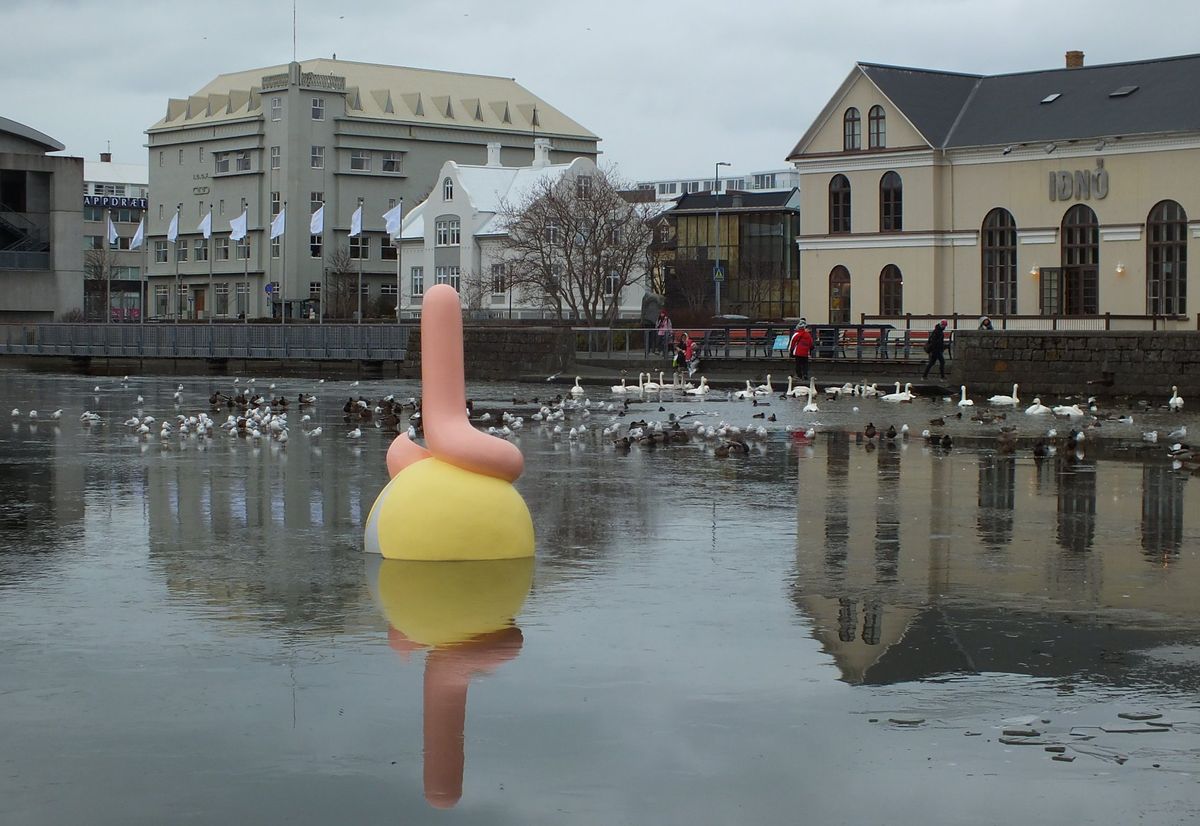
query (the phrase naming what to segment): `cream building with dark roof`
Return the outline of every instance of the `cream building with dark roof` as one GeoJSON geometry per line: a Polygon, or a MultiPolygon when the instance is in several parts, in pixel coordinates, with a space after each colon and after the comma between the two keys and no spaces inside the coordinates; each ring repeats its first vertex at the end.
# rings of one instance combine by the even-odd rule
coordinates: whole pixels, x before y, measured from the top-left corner
{"type": "Polygon", "coordinates": [[[504,165],[527,165],[533,160],[535,139],[552,140],[554,162],[598,155],[598,137],[512,79],[327,59],[319,59],[220,75],[189,98],[169,100],[164,118],[148,129],[150,188],[149,220],[151,317],[170,317],[177,270],[184,317],[262,316],[279,312],[278,292],[266,293],[267,284],[277,284],[285,294],[290,317],[320,308],[319,297],[334,250],[344,247],[364,272],[365,308],[395,307],[396,253],[384,230],[382,215],[399,201],[413,207],[432,190],[445,160],[482,165],[488,158],[487,144],[498,144],[504,165]],[[249,244],[230,243],[230,224],[246,203],[249,244]],[[267,239],[271,219],[286,203],[286,232],[274,246],[267,239]],[[325,204],[323,237],[309,237],[308,220],[321,203],[325,204]],[[361,198],[363,202],[363,238],[348,239],[351,217],[361,198]],[[206,244],[197,227],[211,206],[214,238],[206,244]],[[178,244],[167,243],[167,228],[177,208],[180,214],[178,244]]]}
{"type": "MultiPolygon", "coordinates": [[[[1200,254],[1200,110],[1193,104],[1200,81],[1200,55],[1084,67],[1082,52],[1068,52],[1066,68],[990,76],[858,63],[788,156],[801,176],[801,314],[811,320],[858,323],[864,315],[898,319],[907,314],[1055,317],[1065,326],[1104,324],[1101,315],[1141,316],[1117,323],[1149,327],[1155,315],[1159,327],[1193,327],[1200,300],[1187,260],[1200,254]]],[[[1047,322],[1004,318],[1008,327],[1047,322]]]]}

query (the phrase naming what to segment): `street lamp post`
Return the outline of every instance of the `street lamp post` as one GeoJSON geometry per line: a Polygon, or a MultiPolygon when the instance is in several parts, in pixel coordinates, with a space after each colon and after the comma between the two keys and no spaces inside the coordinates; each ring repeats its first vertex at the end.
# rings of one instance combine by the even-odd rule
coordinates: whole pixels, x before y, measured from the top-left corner
{"type": "Polygon", "coordinates": [[[715,253],[713,275],[715,290],[715,305],[716,315],[721,315],[721,285],[724,279],[724,273],[721,268],[720,249],[720,224],[719,197],[720,193],[719,170],[720,166],[731,166],[729,162],[716,162],[714,168],[713,186],[715,225],[715,253]]]}

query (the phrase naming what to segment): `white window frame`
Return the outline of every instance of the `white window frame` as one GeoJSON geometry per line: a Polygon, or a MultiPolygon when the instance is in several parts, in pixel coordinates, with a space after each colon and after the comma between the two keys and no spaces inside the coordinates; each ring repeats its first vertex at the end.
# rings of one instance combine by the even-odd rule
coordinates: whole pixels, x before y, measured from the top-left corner
{"type": "Polygon", "coordinates": [[[461,221],[457,218],[439,220],[435,222],[435,246],[442,247],[447,247],[460,246],[461,242],[461,221]]]}
{"type": "Polygon", "coordinates": [[[605,278],[604,288],[605,290],[604,296],[618,296],[620,292],[622,279],[619,273],[615,271],[611,271],[605,278]]]}
{"type": "Polygon", "coordinates": [[[276,123],[282,119],[282,98],[278,96],[271,97],[271,120],[276,123]]]}
{"type": "Polygon", "coordinates": [[[371,154],[370,150],[352,150],[350,158],[350,169],[353,171],[362,171],[367,172],[371,171],[371,154]]]}
{"type": "Polygon", "coordinates": [[[313,169],[324,169],[325,163],[325,147],[322,145],[312,145],[310,151],[310,167],[313,169]]]}
{"type": "Polygon", "coordinates": [[[270,146],[270,169],[275,170],[279,170],[281,167],[281,146],[270,146]]]}
{"type": "Polygon", "coordinates": [[[454,194],[454,185],[451,177],[448,176],[444,178],[442,185],[443,185],[443,201],[448,202],[453,200],[454,194]]]}
{"type": "Polygon", "coordinates": [[[230,152],[218,152],[213,154],[214,162],[214,170],[215,174],[222,174],[230,172],[230,152]]]}
{"type": "Polygon", "coordinates": [[[410,268],[410,294],[414,297],[422,296],[424,285],[424,266],[414,266],[410,268]]]}
{"type": "Polygon", "coordinates": [[[168,246],[167,240],[155,240],[154,259],[155,263],[165,264],[169,261],[168,246]]]}
{"type": "Polygon", "coordinates": [[[507,293],[508,287],[507,267],[505,263],[501,262],[491,264],[492,288],[492,295],[503,295],[507,293]]]}
{"type": "Polygon", "coordinates": [[[250,171],[251,167],[250,155],[249,151],[241,150],[237,152],[235,159],[235,170],[241,172],[250,171]]]}
{"type": "Polygon", "coordinates": [[[249,236],[236,240],[234,252],[236,260],[249,260],[250,256],[250,245],[249,236]]]}
{"type": "Polygon", "coordinates": [[[228,261],[230,252],[229,245],[229,237],[222,237],[215,239],[214,259],[218,261],[228,261]]]}
{"type": "Polygon", "coordinates": [[[312,98],[310,112],[312,121],[325,121],[325,109],[324,98],[318,96],[312,98]]]}
{"type": "Polygon", "coordinates": [[[200,238],[194,239],[193,250],[193,260],[197,262],[203,262],[208,260],[208,244],[206,239],[200,238]]]}
{"type": "Polygon", "coordinates": [[[399,173],[401,170],[402,152],[397,152],[387,151],[382,153],[381,167],[381,171],[385,173],[399,173]]]}

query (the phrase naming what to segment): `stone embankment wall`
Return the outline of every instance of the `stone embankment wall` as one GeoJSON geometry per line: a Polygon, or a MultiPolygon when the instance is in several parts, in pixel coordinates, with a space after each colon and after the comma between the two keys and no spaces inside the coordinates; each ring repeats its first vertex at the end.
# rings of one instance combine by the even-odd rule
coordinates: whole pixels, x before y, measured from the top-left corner
{"type": "MultiPolygon", "coordinates": [[[[569,328],[468,326],[464,328],[464,351],[465,371],[467,379],[490,380],[514,380],[530,376],[548,376],[568,369],[574,360],[575,346],[574,334],[569,328]]],[[[410,333],[405,368],[419,368],[421,361],[421,336],[419,328],[410,333]]]]}
{"type": "Polygon", "coordinates": [[[1021,384],[1020,396],[1085,394],[1099,396],[1132,396],[1165,402],[1175,384],[1184,398],[1200,398],[1200,332],[1158,332],[1094,331],[1090,332],[1010,331],[960,331],[954,335],[953,382],[966,384],[973,394],[1010,390],[1013,383],[1021,384]]]}

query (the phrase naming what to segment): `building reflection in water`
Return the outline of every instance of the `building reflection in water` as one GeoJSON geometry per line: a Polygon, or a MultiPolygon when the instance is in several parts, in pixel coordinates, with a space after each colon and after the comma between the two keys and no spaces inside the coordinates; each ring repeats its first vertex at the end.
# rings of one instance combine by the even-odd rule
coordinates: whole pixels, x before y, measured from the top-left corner
{"type": "Polygon", "coordinates": [[[1016,461],[1012,456],[998,455],[981,456],[978,465],[978,513],[977,522],[980,539],[988,547],[998,550],[1006,546],[1012,540],[1015,497],[1015,477],[1016,461]]]}
{"type": "Polygon", "coordinates": [[[389,623],[389,644],[407,659],[411,651],[426,650],[424,677],[424,794],[431,807],[450,808],[461,799],[464,781],[467,692],[472,680],[490,673],[519,654],[523,644],[521,632],[514,622],[532,585],[534,562],[531,558],[474,562],[416,562],[393,560],[369,560],[368,564],[378,564],[378,592],[382,610],[389,623]]]}
{"type": "Polygon", "coordinates": [[[874,683],[916,679],[948,673],[994,671],[1035,675],[1087,675],[1118,681],[1136,658],[1111,654],[1186,639],[1200,624],[1194,593],[1200,558],[1179,552],[1188,542],[1188,479],[1163,464],[1150,465],[1108,457],[1035,461],[1029,458],[932,450],[911,444],[903,451],[881,445],[873,452],[842,434],[829,433],[826,462],[798,463],[797,554],[791,597],[848,683],[874,683]],[[810,492],[824,485],[823,508],[810,492]],[[1147,557],[1171,561],[1170,565],[1146,566],[1147,557]],[[975,502],[962,501],[962,490],[973,488],[975,502]],[[1140,536],[1145,555],[1129,553],[1140,536]]]}
{"type": "Polygon", "coordinates": [[[1141,546],[1146,555],[1153,560],[1166,563],[1178,558],[1183,542],[1185,489],[1187,477],[1164,466],[1144,466],[1142,472],[1141,525],[1141,546]]]}

